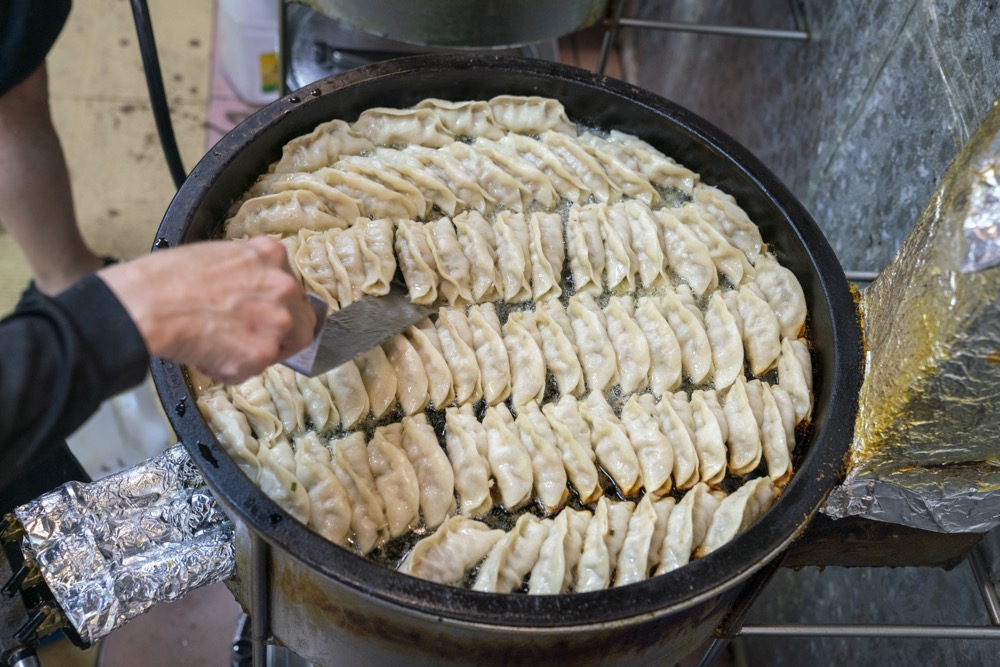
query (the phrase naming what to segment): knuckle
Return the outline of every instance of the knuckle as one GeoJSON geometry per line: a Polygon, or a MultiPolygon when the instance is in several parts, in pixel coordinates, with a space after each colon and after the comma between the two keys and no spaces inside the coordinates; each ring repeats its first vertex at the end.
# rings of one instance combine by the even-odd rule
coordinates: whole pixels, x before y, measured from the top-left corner
{"type": "Polygon", "coordinates": [[[267,236],[259,236],[251,239],[251,242],[256,244],[256,249],[260,254],[264,258],[270,262],[281,264],[287,260],[287,255],[284,246],[278,241],[267,236]]]}
{"type": "Polygon", "coordinates": [[[292,314],[289,310],[283,308],[281,309],[276,309],[273,315],[273,320],[272,324],[279,334],[279,338],[284,336],[288,332],[292,330],[294,321],[292,314]]]}
{"type": "Polygon", "coordinates": [[[283,297],[292,297],[303,291],[303,289],[296,279],[289,273],[283,271],[275,275],[274,280],[276,291],[283,297]]]}
{"type": "Polygon", "coordinates": [[[258,365],[262,368],[267,366],[278,360],[280,356],[280,337],[270,337],[260,342],[252,359],[252,364],[258,365]]]}

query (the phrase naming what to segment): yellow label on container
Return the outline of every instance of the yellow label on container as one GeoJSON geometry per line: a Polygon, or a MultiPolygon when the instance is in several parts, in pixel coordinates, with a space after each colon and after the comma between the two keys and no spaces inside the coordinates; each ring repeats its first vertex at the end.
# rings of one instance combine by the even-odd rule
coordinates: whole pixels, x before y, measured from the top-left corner
{"type": "Polygon", "coordinates": [[[272,52],[261,54],[259,60],[260,71],[261,91],[266,93],[277,92],[280,79],[277,54],[272,52]]]}

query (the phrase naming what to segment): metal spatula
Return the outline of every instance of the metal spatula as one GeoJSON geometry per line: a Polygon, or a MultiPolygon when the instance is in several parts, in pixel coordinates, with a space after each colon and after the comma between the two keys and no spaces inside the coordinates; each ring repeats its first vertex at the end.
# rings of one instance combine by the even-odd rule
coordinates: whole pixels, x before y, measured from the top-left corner
{"type": "Polygon", "coordinates": [[[388,293],[382,296],[367,296],[327,316],[329,306],[324,299],[314,294],[309,294],[311,303],[317,314],[317,330],[312,344],[281,363],[298,372],[311,377],[328,371],[369,350],[420,321],[436,310],[435,306],[415,304],[410,301],[405,287],[393,282],[388,293]]]}

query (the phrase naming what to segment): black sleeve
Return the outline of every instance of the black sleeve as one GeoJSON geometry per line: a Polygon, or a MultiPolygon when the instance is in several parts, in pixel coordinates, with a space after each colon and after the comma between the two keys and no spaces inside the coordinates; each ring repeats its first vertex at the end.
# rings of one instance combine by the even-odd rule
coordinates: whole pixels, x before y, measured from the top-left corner
{"type": "Polygon", "coordinates": [[[36,0],[1,0],[0,5],[0,97],[21,83],[42,64],[65,24],[71,9],[71,0],[47,0],[43,3],[36,0]]]}
{"type": "Polygon", "coordinates": [[[103,281],[92,274],[57,297],[49,298],[34,290],[27,291],[14,313],[0,322],[0,488],[8,486],[53,448],[65,448],[64,439],[80,426],[107,399],[141,382],[147,371],[149,358],[142,338],[124,308],[103,281]]]}

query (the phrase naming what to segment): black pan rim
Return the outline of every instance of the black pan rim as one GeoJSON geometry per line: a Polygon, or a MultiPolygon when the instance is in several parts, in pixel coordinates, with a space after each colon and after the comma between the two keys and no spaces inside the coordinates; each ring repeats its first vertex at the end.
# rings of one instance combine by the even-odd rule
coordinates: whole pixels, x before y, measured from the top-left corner
{"type": "Polygon", "coordinates": [[[258,134],[273,128],[329,95],[356,92],[383,78],[441,76],[464,71],[491,77],[515,76],[536,81],[543,95],[549,83],[582,88],[646,109],[688,133],[730,162],[727,167],[750,181],[781,214],[810,258],[829,310],[834,356],[820,409],[831,415],[813,429],[809,451],[780,499],[760,520],[721,549],[674,572],[631,585],[598,592],[548,596],[486,594],[435,584],[403,575],[333,545],[294,520],[246,478],[224,452],[194,406],[195,398],[181,368],[168,361],[152,360],[153,377],[175,431],[228,511],[243,521],[275,548],[290,553],[307,567],[362,594],[435,617],[498,626],[562,628],[608,622],[684,609],[734,586],[775,557],[807,524],[841,471],[853,430],[860,384],[861,336],[852,295],[835,254],[806,210],[769,169],[733,139],[703,119],[664,98],[632,85],[566,65],[502,56],[434,55],[402,58],[359,68],[307,86],[261,109],[228,134],[199,162],[168,208],[157,236],[157,248],[184,243],[193,210],[208,196],[220,172],[233,164],[258,134]]]}

